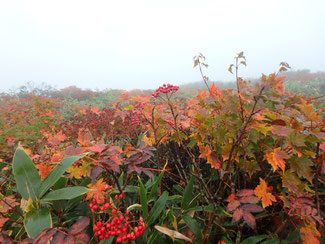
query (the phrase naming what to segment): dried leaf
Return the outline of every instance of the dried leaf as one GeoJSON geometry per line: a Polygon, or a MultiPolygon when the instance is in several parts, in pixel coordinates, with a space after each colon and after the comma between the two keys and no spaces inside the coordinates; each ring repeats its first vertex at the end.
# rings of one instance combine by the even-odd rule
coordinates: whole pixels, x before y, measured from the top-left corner
{"type": "Polygon", "coordinates": [[[154,227],[160,232],[167,235],[174,241],[175,239],[179,239],[183,240],[188,241],[191,243],[192,243],[192,240],[184,235],[174,230],[168,229],[168,228],[156,225],[154,227]]]}

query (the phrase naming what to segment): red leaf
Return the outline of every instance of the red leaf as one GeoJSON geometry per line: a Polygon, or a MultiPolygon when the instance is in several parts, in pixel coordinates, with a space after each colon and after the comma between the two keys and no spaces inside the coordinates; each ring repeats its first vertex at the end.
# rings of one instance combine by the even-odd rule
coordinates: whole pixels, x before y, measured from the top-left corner
{"type": "Polygon", "coordinates": [[[57,230],[55,229],[48,229],[46,230],[41,232],[36,239],[35,238],[34,244],[45,244],[52,238],[55,233],[57,233],[57,230]]]}
{"type": "Polygon", "coordinates": [[[246,197],[242,197],[240,200],[241,203],[249,203],[254,204],[259,202],[259,199],[257,197],[253,196],[250,196],[246,197]]]}
{"type": "Polygon", "coordinates": [[[52,240],[51,239],[51,244],[53,243],[54,244],[59,243],[63,243],[65,235],[61,232],[57,232],[54,236],[52,240]]]}
{"type": "Polygon", "coordinates": [[[247,212],[255,213],[262,212],[264,210],[261,206],[254,204],[244,204],[243,206],[242,204],[242,209],[247,212]]]}
{"type": "Polygon", "coordinates": [[[231,200],[227,206],[227,211],[233,211],[240,206],[240,202],[237,200],[233,200],[232,202],[231,200]]]}
{"type": "Polygon", "coordinates": [[[319,146],[321,150],[325,151],[325,143],[321,143],[320,146],[319,146]]]}
{"type": "Polygon", "coordinates": [[[74,237],[69,235],[68,236],[67,235],[62,243],[67,244],[75,244],[74,237]]]}
{"type": "Polygon", "coordinates": [[[239,193],[238,191],[236,195],[239,197],[243,197],[252,196],[254,194],[254,190],[250,189],[242,189],[244,190],[240,190],[239,193]]]}
{"type": "Polygon", "coordinates": [[[99,145],[96,144],[96,145],[89,147],[87,147],[87,149],[93,152],[97,152],[100,153],[105,149],[103,148],[99,145]]]}
{"type": "Polygon", "coordinates": [[[241,208],[237,208],[233,214],[232,222],[234,223],[235,222],[239,221],[242,217],[244,213],[242,209],[241,208]]]}
{"type": "Polygon", "coordinates": [[[101,160],[100,163],[103,167],[109,170],[111,170],[119,173],[120,171],[120,166],[114,161],[110,159],[103,159],[105,160],[101,160]]]}
{"type": "Polygon", "coordinates": [[[229,201],[235,200],[236,196],[235,193],[231,193],[233,194],[229,195],[227,199],[225,200],[229,202],[231,202],[229,201]]]}
{"type": "Polygon", "coordinates": [[[254,230],[256,229],[256,223],[255,219],[252,214],[248,212],[244,212],[243,217],[243,218],[248,225],[254,230]]]}
{"type": "Polygon", "coordinates": [[[70,145],[70,147],[69,145],[63,153],[64,156],[78,156],[86,150],[84,148],[80,148],[76,147],[70,145]]]}
{"type": "Polygon", "coordinates": [[[272,133],[280,136],[285,136],[285,137],[287,136],[294,131],[293,129],[286,127],[278,125],[272,125],[271,128],[272,133]]]}
{"type": "Polygon", "coordinates": [[[88,234],[83,232],[78,234],[75,236],[75,237],[78,242],[78,243],[82,244],[86,244],[88,243],[90,239],[88,234]]]}
{"type": "Polygon", "coordinates": [[[90,221],[89,217],[84,217],[80,219],[75,223],[75,224],[71,226],[70,230],[69,228],[69,233],[74,235],[75,234],[76,234],[82,231],[89,225],[90,221]]]}

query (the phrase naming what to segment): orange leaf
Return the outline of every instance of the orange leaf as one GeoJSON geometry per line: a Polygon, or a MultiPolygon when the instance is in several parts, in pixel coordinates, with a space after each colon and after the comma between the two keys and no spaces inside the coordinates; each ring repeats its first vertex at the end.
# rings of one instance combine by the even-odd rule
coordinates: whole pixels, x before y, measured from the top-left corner
{"type": "Polygon", "coordinates": [[[264,181],[261,177],[260,180],[260,185],[259,185],[255,188],[254,192],[257,197],[262,200],[262,205],[264,209],[266,207],[272,205],[272,201],[275,202],[276,202],[276,200],[275,196],[268,192],[268,189],[266,181],[264,181]]]}
{"type": "Polygon", "coordinates": [[[301,226],[300,232],[301,238],[303,242],[303,243],[308,244],[316,244],[320,243],[319,240],[319,239],[321,236],[320,232],[312,225],[310,223],[309,225],[302,227],[301,226]]]}
{"type": "Polygon", "coordinates": [[[103,179],[99,179],[95,184],[89,184],[88,187],[88,191],[87,195],[86,200],[92,199],[96,199],[98,203],[102,203],[104,202],[106,193],[105,192],[108,188],[108,183],[107,185],[104,181],[103,183],[103,179]]]}
{"type": "Polygon", "coordinates": [[[266,154],[265,156],[267,161],[272,165],[273,169],[273,171],[275,171],[280,167],[283,171],[284,173],[285,169],[285,165],[286,163],[284,159],[288,159],[289,157],[289,155],[285,152],[280,150],[282,149],[280,147],[273,150],[273,151],[266,154]]]}
{"type": "Polygon", "coordinates": [[[37,164],[39,165],[36,165],[36,167],[38,170],[42,180],[51,172],[52,168],[50,165],[41,164],[37,164]]]}
{"type": "Polygon", "coordinates": [[[321,150],[325,151],[325,143],[321,143],[320,146],[319,146],[321,150]]]}

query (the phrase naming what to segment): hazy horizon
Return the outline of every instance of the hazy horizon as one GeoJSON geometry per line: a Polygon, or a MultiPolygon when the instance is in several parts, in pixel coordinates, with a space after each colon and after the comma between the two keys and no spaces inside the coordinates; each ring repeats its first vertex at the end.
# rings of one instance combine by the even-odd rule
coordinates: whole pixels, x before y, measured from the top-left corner
{"type": "Polygon", "coordinates": [[[200,73],[197,69],[193,69],[193,57],[200,52],[204,54],[209,67],[205,72],[212,81],[229,81],[235,79],[227,70],[237,52],[243,51],[247,59],[247,67],[240,70],[241,77],[256,78],[262,73],[270,73],[276,71],[282,61],[288,62],[294,70],[308,69],[314,72],[325,70],[324,30],[325,16],[322,12],[325,8],[325,1],[317,0],[259,1],[255,0],[245,1],[234,0],[226,1],[187,1],[175,0],[160,1],[150,0],[114,2],[108,1],[38,1],[22,1],[12,0],[0,3],[0,29],[2,37],[0,41],[0,92],[24,85],[29,81],[39,84],[44,82],[58,89],[74,85],[84,89],[154,89],[164,83],[183,84],[201,80],[200,73]]]}

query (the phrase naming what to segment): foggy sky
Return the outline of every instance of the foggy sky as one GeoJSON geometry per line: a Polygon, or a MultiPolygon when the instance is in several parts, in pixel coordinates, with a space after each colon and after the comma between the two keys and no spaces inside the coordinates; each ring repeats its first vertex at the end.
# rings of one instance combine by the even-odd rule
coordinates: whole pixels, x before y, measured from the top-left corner
{"type": "Polygon", "coordinates": [[[286,61],[295,69],[310,69],[314,71],[325,70],[325,1],[321,0],[224,0],[220,1],[196,0],[147,0],[116,1],[106,0],[83,1],[79,0],[58,0],[54,1],[44,0],[37,1],[33,0],[9,1],[0,1],[0,92],[23,85],[30,81],[37,83],[45,82],[58,88],[74,85],[83,88],[153,89],[166,82],[180,84],[201,80],[199,71],[193,68],[193,57],[200,52],[204,54],[209,65],[206,74],[212,80],[232,80],[233,76],[227,70],[237,52],[243,51],[247,59],[247,68],[240,69],[240,75],[244,77],[258,77],[262,73],[270,73],[276,71],[281,61],[286,61]]]}

